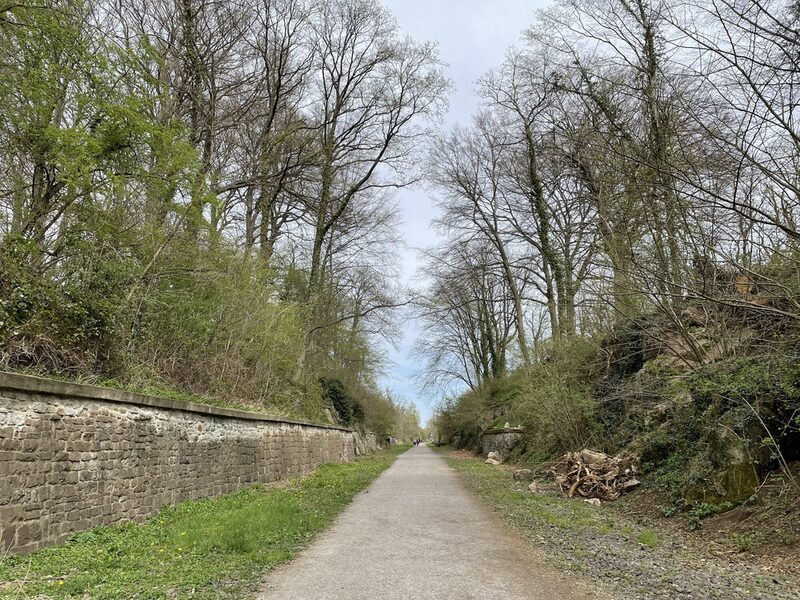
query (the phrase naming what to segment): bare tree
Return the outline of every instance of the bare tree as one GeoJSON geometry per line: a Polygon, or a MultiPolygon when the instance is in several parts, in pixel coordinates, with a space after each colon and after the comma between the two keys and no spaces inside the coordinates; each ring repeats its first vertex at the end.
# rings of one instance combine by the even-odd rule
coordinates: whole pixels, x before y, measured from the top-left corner
{"type": "Polygon", "coordinates": [[[244,219],[244,248],[249,254],[256,246],[264,264],[268,265],[278,243],[302,217],[304,212],[302,196],[308,185],[303,179],[304,170],[313,168],[314,148],[305,115],[306,103],[304,96],[308,89],[313,56],[310,33],[310,22],[318,6],[308,0],[262,0],[256,4],[246,35],[246,48],[243,59],[253,66],[246,85],[249,92],[245,118],[236,130],[231,172],[213,192],[228,195],[229,200],[225,208],[244,219]]]}
{"type": "Polygon", "coordinates": [[[456,128],[447,136],[435,142],[431,155],[433,181],[444,197],[440,203],[442,214],[437,224],[456,242],[468,243],[473,240],[485,240],[493,250],[501,268],[513,303],[517,340],[524,363],[529,365],[531,360],[524,321],[523,286],[510,232],[514,220],[509,202],[507,177],[508,164],[512,159],[513,143],[502,125],[487,112],[476,119],[475,125],[471,129],[456,128]]]}
{"type": "MultiPolygon", "coordinates": [[[[529,31],[530,38],[560,56],[556,83],[560,89],[580,97],[605,124],[595,132],[606,136],[605,155],[616,157],[614,178],[621,182],[628,199],[623,203],[633,208],[642,221],[627,230],[633,237],[626,244],[634,255],[640,254],[641,275],[647,274],[648,286],[657,289],[667,308],[681,300],[687,261],[685,242],[686,226],[683,217],[688,207],[686,197],[676,182],[672,166],[675,161],[680,122],[677,106],[681,90],[674,85],[675,67],[666,48],[666,37],[672,33],[664,17],[666,3],[643,0],[607,0],[597,3],[574,0],[566,3],[562,10],[554,9],[544,14],[540,23],[529,31]]],[[[630,260],[623,260],[617,268],[630,269],[630,260]]]]}
{"type": "Polygon", "coordinates": [[[447,388],[455,381],[476,390],[490,380],[505,374],[508,366],[507,355],[509,344],[513,340],[515,318],[512,298],[508,291],[507,281],[494,257],[494,249],[485,240],[471,243],[459,243],[440,253],[429,255],[426,272],[431,282],[429,288],[419,301],[417,310],[424,326],[424,335],[417,341],[416,352],[426,360],[426,366],[419,371],[424,385],[447,388]]]}
{"type": "Polygon", "coordinates": [[[375,190],[408,185],[417,179],[412,158],[419,141],[426,133],[426,124],[437,114],[448,86],[443,76],[435,47],[399,38],[393,17],[375,0],[336,0],[324,3],[315,20],[315,97],[312,114],[318,146],[319,188],[308,204],[313,234],[307,299],[312,300],[319,292],[324,268],[323,253],[327,238],[353,202],[369,199],[375,190]]]}

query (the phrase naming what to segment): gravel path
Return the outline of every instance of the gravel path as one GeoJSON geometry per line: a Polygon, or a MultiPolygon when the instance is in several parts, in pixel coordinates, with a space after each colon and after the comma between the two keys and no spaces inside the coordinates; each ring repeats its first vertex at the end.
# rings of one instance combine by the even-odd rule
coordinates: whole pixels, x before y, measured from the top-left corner
{"type": "Polygon", "coordinates": [[[585,600],[601,598],[544,563],[543,558],[523,540],[511,533],[468,493],[444,460],[428,448],[421,446],[408,451],[369,488],[350,505],[331,528],[295,561],[271,574],[259,598],[263,600],[354,600],[434,598],[438,600],[552,600],[562,598],[585,600]]]}
{"type": "Polygon", "coordinates": [[[679,539],[669,539],[659,548],[648,548],[626,536],[610,534],[599,534],[588,529],[570,532],[569,536],[553,527],[548,530],[531,531],[531,540],[545,549],[548,555],[559,558],[562,564],[598,581],[606,581],[615,587],[614,597],[622,600],[800,600],[800,578],[790,575],[775,575],[756,565],[744,561],[724,560],[710,556],[700,548],[692,548],[683,544],[679,539]]]}

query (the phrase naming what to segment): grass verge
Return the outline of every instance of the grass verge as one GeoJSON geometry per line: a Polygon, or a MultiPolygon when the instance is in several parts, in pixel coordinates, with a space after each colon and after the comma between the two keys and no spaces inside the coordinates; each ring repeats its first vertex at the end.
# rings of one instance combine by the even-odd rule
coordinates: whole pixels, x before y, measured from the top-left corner
{"type": "MultiPolygon", "coordinates": [[[[536,482],[545,493],[531,493],[525,484],[513,481],[511,467],[490,466],[463,452],[441,450],[448,463],[457,473],[464,484],[513,528],[523,535],[558,567],[582,573],[592,585],[613,590],[612,597],[634,597],[649,600],[684,597],[726,600],[795,600],[800,586],[800,577],[794,569],[776,569],[774,564],[756,563],[748,556],[721,551],[720,547],[686,531],[680,532],[663,526],[667,518],[636,517],[627,502],[610,503],[595,507],[575,499],[568,499],[548,490],[548,481],[536,482]]],[[[746,548],[749,540],[743,538],[737,544],[746,548]]]]}
{"type": "Polygon", "coordinates": [[[356,494],[365,488],[408,447],[396,446],[350,463],[323,466],[309,476],[269,487],[257,486],[223,497],[201,501],[190,501],[166,508],[145,524],[129,523],[117,526],[97,528],[74,536],[64,544],[39,551],[30,555],[0,557],[0,598],[13,600],[88,598],[103,600],[135,598],[141,600],[184,598],[240,598],[250,590],[265,571],[291,558],[334,519],[356,494]]]}
{"type": "Polygon", "coordinates": [[[514,481],[508,470],[487,465],[480,460],[446,454],[445,457],[449,465],[455,469],[464,483],[488,505],[502,514],[505,520],[511,525],[526,532],[542,528],[556,528],[566,530],[589,529],[601,534],[608,534],[624,528],[613,515],[581,502],[550,495],[532,493],[523,485],[514,481]]]}

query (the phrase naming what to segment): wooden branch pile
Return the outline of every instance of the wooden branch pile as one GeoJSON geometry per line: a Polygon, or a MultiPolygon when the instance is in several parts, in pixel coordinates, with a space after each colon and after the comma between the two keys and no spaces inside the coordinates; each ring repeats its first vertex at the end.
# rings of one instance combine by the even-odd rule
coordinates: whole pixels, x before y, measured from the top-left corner
{"type": "Polygon", "coordinates": [[[637,469],[634,457],[611,457],[606,454],[589,450],[583,450],[579,452],[566,453],[562,464],[553,471],[557,482],[564,493],[571,498],[577,496],[585,498],[595,498],[607,501],[615,500],[624,494],[631,491],[640,485],[637,475],[637,469]]]}

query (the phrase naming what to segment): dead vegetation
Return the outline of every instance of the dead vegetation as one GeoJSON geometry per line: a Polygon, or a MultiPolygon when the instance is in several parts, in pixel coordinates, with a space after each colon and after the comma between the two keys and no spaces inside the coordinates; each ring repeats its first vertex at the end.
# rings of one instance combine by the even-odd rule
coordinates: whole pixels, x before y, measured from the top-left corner
{"type": "Polygon", "coordinates": [[[629,456],[620,456],[612,457],[604,453],[584,449],[579,452],[570,452],[564,455],[563,460],[552,472],[562,492],[571,498],[578,496],[589,499],[598,499],[608,501],[616,500],[622,495],[638,487],[641,483],[637,478],[637,469],[635,457],[629,456]]]}

